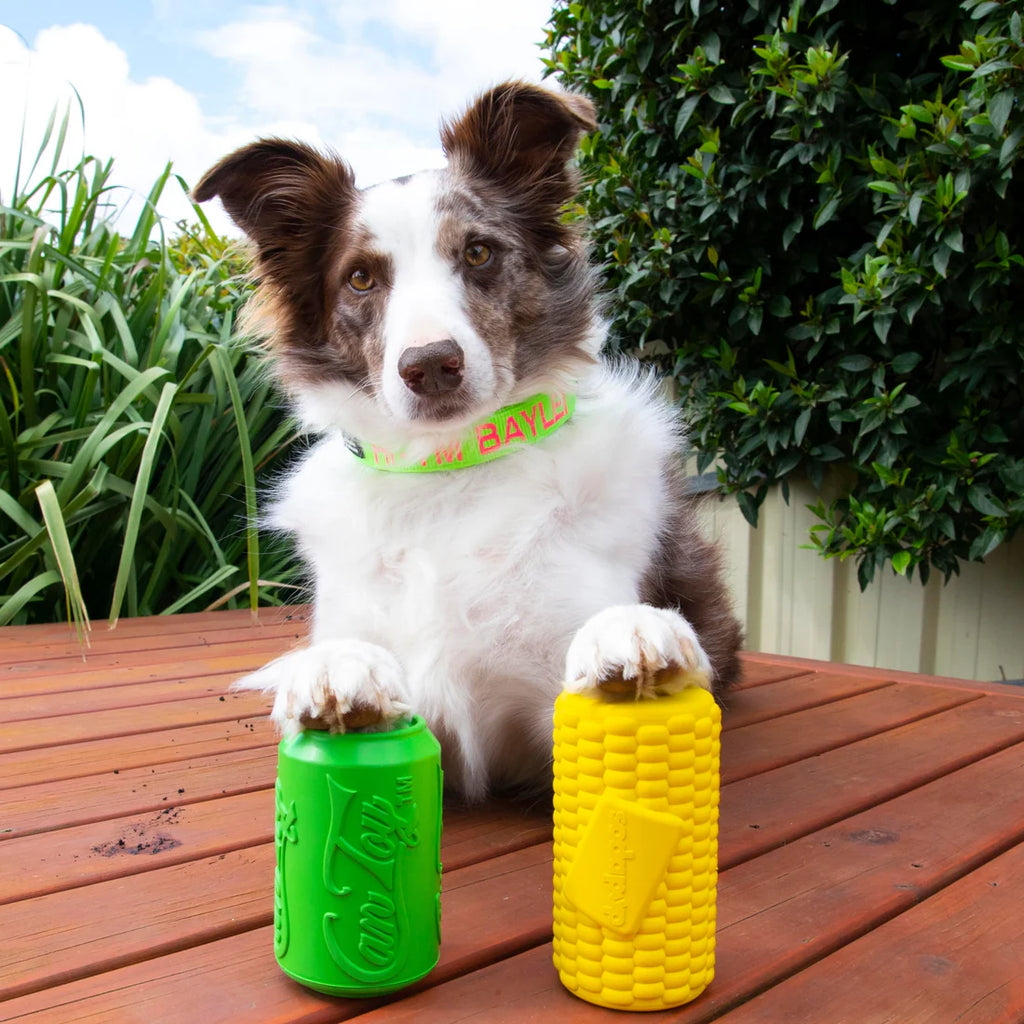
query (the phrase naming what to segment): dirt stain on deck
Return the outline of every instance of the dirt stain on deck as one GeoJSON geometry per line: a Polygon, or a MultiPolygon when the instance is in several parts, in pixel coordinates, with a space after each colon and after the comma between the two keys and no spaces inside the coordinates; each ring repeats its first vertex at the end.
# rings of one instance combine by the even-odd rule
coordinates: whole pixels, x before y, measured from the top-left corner
{"type": "Polygon", "coordinates": [[[899,833],[879,828],[872,828],[850,833],[848,837],[852,843],[875,846],[887,845],[899,842],[900,838],[899,833]]]}
{"type": "Polygon", "coordinates": [[[181,846],[181,841],[164,830],[166,826],[177,822],[179,813],[176,808],[171,807],[163,810],[151,820],[131,824],[119,836],[93,846],[90,851],[97,856],[109,858],[121,856],[154,856],[181,846]]]}

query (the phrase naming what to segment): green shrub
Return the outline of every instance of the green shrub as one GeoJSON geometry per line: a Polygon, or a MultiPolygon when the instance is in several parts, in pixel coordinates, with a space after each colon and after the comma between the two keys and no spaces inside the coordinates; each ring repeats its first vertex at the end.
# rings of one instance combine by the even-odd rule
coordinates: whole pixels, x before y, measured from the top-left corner
{"type": "Polygon", "coordinates": [[[165,243],[157,206],[171,167],[157,180],[130,236],[115,231],[109,201],[117,196],[110,163],[88,157],[69,169],[60,169],[62,131],[43,144],[53,164],[49,172],[15,191],[0,211],[0,623],[57,620],[68,614],[130,615],[198,609],[213,602],[276,601],[279,590],[261,584],[261,573],[277,583],[290,579],[286,551],[261,555],[254,513],[255,488],[262,474],[272,471],[294,439],[294,429],[277,408],[258,361],[230,336],[247,288],[239,253],[202,222],[165,243]]]}
{"type": "Polygon", "coordinates": [[[764,0],[600,0],[557,7],[548,39],[551,71],[598,104],[601,131],[586,140],[581,159],[587,182],[584,201],[607,272],[618,344],[660,364],[678,383],[704,470],[716,459],[720,487],[735,494],[752,524],[769,486],[799,472],[820,485],[828,467],[842,467],[843,495],[829,506],[818,505],[813,541],[825,555],[857,556],[862,587],[888,562],[899,573],[956,572],[961,559],[981,559],[1014,533],[1024,514],[1024,312],[1021,245],[1022,193],[1017,171],[1024,134],[1024,52],[1019,4],[974,0],[964,3],[823,0],[785,5],[764,0]]]}

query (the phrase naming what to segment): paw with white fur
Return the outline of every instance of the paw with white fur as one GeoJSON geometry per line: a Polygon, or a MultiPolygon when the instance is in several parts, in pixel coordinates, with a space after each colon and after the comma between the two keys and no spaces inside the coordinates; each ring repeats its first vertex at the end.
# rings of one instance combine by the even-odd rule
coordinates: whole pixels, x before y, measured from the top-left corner
{"type": "Polygon", "coordinates": [[[283,735],[290,736],[307,727],[338,733],[364,728],[384,730],[411,714],[404,673],[396,658],[382,647],[355,639],[318,642],[307,648],[288,653],[234,684],[234,688],[275,692],[271,717],[283,735]]]}
{"type": "Polygon", "coordinates": [[[592,616],[576,634],[567,653],[565,690],[578,693],[593,690],[644,697],[673,689],[673,673],[680,670],[696,673],[687,683],[700,682],[711,690],[711,664],[692,627],[684,617],[675,611],[638,604],[610,607],[592,616]]]}

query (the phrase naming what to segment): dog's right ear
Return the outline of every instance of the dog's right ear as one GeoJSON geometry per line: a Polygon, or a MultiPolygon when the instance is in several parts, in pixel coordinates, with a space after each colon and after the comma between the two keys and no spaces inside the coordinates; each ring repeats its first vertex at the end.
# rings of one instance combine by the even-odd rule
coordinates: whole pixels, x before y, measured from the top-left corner
{"type": "Polygon", "coordinates": [[[343,214],[356,195],[353,173],[347,164],[333,155],[326,155],[304,144],[280,139],[264,139],[246,146],[227,156],[205,174],[192,192],[194,199],[201,203],[218,196],[232,219],[256,244],[262,261],[271,260],[274,251],[301,237],[307,239],[311,231],[336,229],[343,214]]]}
{"type": "Polygon", "coordinates": [[[323,154],[305,144],[269,138],[249,145],[231,154],[207,172],[194,189],[194,197],[199,203],[219,196],[229,215],[256,245],[256,269],[262,280],[260,292],[264,331],[269,335],[287,334],[298,329],[308,344],[318,344],[326,337],[330,303],[329,289],[325,288],[331,258],[340,246],[347,215],[357,196],[352,170],[336,156],[323,154]]]}

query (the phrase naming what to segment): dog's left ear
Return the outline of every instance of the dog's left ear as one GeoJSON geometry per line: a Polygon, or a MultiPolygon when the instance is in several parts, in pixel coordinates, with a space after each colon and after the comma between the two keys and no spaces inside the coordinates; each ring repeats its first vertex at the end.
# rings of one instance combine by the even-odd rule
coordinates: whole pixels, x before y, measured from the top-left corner
{"type": "Polygon", "coordinates": [[[587,99],[575,94],[556,92],[523,82],[507,82],[484,93],[458,120],[443,124],[441,135],[443,148],[451,163],[462,171],[495,183],[556,209],[571,198],[576,189],[576,176],[567,165],[582,135],[596,128],[594,105],[587,99]]]}

